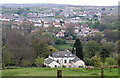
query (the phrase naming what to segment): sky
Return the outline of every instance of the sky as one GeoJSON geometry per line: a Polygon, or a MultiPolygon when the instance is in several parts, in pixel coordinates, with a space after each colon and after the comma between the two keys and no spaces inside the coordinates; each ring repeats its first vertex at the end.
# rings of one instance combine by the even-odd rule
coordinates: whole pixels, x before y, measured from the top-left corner
{"type": "Polygon", "coordinates": [[[118,6],[118,3],[120,0],[2,0],[1,2],[0,0],[0,4],[9,3],[15,3],[19,4],[28,3],[50,3],[61,4],[65,4],[78,5],[90,5],[95,6],[93,5],[98,6],[116,6],[114,5],[118,6]]]}

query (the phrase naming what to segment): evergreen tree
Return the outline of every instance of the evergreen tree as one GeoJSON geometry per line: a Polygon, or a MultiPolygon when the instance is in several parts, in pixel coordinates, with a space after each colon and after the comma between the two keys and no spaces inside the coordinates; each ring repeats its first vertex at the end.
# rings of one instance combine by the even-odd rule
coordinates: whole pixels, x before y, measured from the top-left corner
{"type": "Polygon", "coordinates": [[[76,51],[76,56],[82,60],[83,60],[83,54],[84,56],[83,51],[83,50],[81,42],[79,38],[77,38],[74,44],[72,52],[74,55],[75,50],[74,52],[74,48],[77,48],[75,49],[76,51]]]}

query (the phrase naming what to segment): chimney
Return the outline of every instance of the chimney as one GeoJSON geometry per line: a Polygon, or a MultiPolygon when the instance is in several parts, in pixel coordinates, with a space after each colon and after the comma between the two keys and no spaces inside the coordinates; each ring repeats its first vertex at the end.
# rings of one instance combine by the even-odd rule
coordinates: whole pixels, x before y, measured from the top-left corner
{"type": "Polygon", "coordinates": [[[74,55],[76,55],[76,48],[74,46],[74,55]]]}
{"type": "Polygon", "coordinates": [[[52,54],[53,50],[51,48],[50,50],[50,56],[52,56],[52,54]]]}

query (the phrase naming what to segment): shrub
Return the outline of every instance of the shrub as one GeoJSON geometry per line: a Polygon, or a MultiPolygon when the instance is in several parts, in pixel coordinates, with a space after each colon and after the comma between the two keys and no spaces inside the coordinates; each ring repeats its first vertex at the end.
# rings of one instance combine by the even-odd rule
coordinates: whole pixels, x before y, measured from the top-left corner
{"type": "Polygon", "coordinates": [[[98,73],[94,72],[93,71],[92,75],[98,75],[98,73]]]}
{"type": "Polygon", "coordinates": [[[63,39],[59,38],[55,38],[55,44],[65,44],[65,41],[63,39]]]}
{"type": "Polygon", "coordinates": [[[66,68],[66,66],[62,65],[63,68],[66,68]]]}
{"type": "Polygon", "coordinates": [[[107,58],[106,57],[105,65],[116,65],[117,63],[117,61],[113,58],[109,58],[111,57],[107,58]]]}
{"type": "Polygon", "coordinates": [[[35,59],[35,63],[36,65],[41,67],[42,66],[44,62],[44,58],[40,58],[39,55],[37,59],[35,59]]]}
{"type": "Polygon", "coordinates": [[[26,67],[31,66],[31,62],[27,61],[28,60],[23,60],[22,62],[22,66],[26,67]]]}
{"type": "Polygon", "coordinates": [[[93,66],[92,60],[89,58],[84,58],[85,64],[85,65],[89,66],[93,66]]]}
{"type": "Polygon", "coordinates": [[[95,66],[100,66],[100,57],[96,56],[95,56],[91,58],[92,62],[94,65],[95,66]]]}

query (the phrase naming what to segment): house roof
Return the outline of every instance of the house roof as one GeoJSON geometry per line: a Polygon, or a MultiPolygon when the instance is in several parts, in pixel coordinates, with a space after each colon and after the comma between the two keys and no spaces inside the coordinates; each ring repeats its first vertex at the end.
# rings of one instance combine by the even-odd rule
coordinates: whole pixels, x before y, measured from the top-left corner
{"type": "Polygon", "coordinates": [[[50,58],[46,58],[45,61],[46,64],[49,64],[53,62],[54,60],[50,58]]]}
{"type": "Polygon", "coordinates": [[[60,23],[55,22],[54,25],[60,25],[60,23]]]}
{"type": "Polygon", "coordinates": [[[98,29],[91,29],[91,31],[98,31],[98,29]]]}
{"type": "Polygon", "coordinates": [[[60,51],[53,53],[51,57],[75,57],[75,55],[74,55],[70,52],[67,50],[65,51],[60,51]]]}
{"type": "Polygon", "coordinates": [[[77,23],[65,23],[64,26],[72,26],[79,27],[81,26],[77,23]]]}
{"type": "Polygon", "coordinates": [[[75,62],[79,60],[81,60],[77,57],[76,57],[71,61],[75,62]]]}

